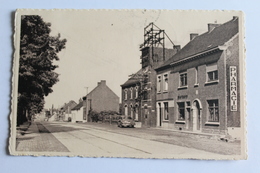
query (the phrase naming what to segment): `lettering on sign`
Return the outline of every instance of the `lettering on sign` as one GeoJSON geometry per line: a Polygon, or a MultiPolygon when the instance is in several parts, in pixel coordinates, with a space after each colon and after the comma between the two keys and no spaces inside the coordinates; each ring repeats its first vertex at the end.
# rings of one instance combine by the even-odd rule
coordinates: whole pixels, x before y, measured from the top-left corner
{"type": "Polygon", "coordinates": [[[178,99],[187,99],[188,97],[188,95],[180,95],[179,94],[178,99]]]}
{"type": "Polygon", "coordinates": [[[230,104],[231,108],[230,106],[231,111],[237,111],[237,71],[236,66],[230,66],[230,104]]]}

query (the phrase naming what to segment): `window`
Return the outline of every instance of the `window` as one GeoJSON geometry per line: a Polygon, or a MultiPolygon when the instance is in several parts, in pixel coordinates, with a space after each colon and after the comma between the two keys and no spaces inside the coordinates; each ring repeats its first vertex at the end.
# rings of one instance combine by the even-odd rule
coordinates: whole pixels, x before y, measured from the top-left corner
{"type": "Polygon", "coordinates": [[[148,98],[148,92],[149,91],[145,90],[143,92],[143,100],[147,100],[148,98]]]}
{"type": "Polygon", "coordinates": [[[165,91],[168,91],[168,74],[164,74],[163,78],[164,78],[163,88],[164,86],[163,90],[165,91]]]}
{"type": "Polygon", "coordinates": [[[161,92],[161,76],[157,76],[157,91],[158,93],[161,92]]]}
{"type": "Polygon", "coordinates": [[[182,72],[184,73],[180,73],[180,87],[185,86],[187,86],[187,72],[182,72]]]}
{"type": "Polygon", "coordinates": [[[207,82],[210,82],[218,80],[218,76],[217,63],[213,63],[215,64],[211,64],[207,65],[206,69],[207,73],[207,82]]]}
{"type": "Polygon", "coordinates": [[[130,112],[131,110],[130,115],[132,119],[133,117],[133,112],[134,110],[133,105],[130,105],[130,112]]]}
{"type": "Polygon", "coordinates": [[[127,99],[127,90],[128,89],[124,90],[124,94],[125,92],[124,97],[126,101],[127,99]]]}
{"type": "Polygon", "coordinates": [[[185,102],[182,102],[178,103],[178,111],[179,115],[178,116],[178,120],[182,120],[181,121],[185,120],[185,102]]]}
{"type": "Polygon", "coordinates": [[[130,88],[130,99],[133,99],[133,88],[130,88]]]}
{"type": "Polygon", "coordinates": [[[135,89],[135,98],[138,98],[138,86],[136,86],[135,89]]]}
{"type": "Polygon", "coordinates": [[[124,112],[127,117],[128,114],[128,107],[129,106],[125,105],[125,109],[124,112]]]}
{"type": "Polygon", "coordinates": [[[169,120],[169,115],[168,102],[164,102],[164,120],[169,120]]]}
{"type": "Polygon", "coordinates": [[[135,114],[135,120],[138,121],[138,104],[136,104],[134,108],[135,114]]]}
{"type": "Polygon", "coordinates": [[[195,67],[195,85],[198,84],[198,67],[195,67]]]}
{"type": "Polygon", "coordinates": [[[208,122],[219,122],[219,107],[218,100],[208,100],[208,111],[209,109],[208,114],[208,122]]]}

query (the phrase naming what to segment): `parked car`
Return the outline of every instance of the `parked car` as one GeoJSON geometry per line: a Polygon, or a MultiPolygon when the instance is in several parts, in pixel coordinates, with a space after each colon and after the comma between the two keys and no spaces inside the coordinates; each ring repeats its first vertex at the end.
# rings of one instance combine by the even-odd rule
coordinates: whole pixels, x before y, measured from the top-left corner
{"type": "Polygon", "coordinates": [[[135,123],[135,122],[131,117],[127,116],[120,116],[118,122],[118,127],[122,127],[120,128],[125,127],[134,127],[135,123]]]}

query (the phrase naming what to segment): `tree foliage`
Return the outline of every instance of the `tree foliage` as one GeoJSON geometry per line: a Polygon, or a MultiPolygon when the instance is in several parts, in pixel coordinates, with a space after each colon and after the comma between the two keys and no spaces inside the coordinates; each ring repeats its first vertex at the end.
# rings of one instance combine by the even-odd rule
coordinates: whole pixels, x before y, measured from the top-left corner
{"type": "Polygon", "coordinates": [[[60,33],[58,36],[50,36],[51,28],[51,24],[44,22],[40,16],[36,15],[27,15],[21,17],[20,51],[19,69],[18,106],[18,125],[26,120],[26,112],[29,117],[34,114],[39,112],[43,109],[44,103],[44,97],[53,91],[52,88],[53,85],[58,82],[58,74],[54,71],[58,66],[52,63],[59,60],[58,54],[61,50],[65,48],[66,39],[61,39],[60,33]]]}

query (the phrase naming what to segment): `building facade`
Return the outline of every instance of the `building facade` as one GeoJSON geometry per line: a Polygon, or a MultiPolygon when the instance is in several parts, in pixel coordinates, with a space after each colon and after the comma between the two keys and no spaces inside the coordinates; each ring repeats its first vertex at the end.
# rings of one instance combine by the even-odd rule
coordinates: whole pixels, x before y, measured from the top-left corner
{"type": "Polygon", "coordinates": [[[135,121],[140,123],[141,126],[146,127],[156,127],[156,73],[155,69],[161,65],[170,58],[178,51],[177,47],[172,49],[168,49],[159,47],[145,47],[141,49],[141,69],[123,84],[121,85],[122,91],[122,107],[123,107],[122,111],[124,115],[128,115],[135,119],[135,121]]]}
{"type": "Polygon", "coordinates": [[[134,76],[129,78],[125,83],[121,85],[121,94],[122,101],[121,99],[122,107],[122,114],[128,116],[132,117],[136,122],[140,122],[141,118],[141,115],[140,110],[141,112],[140,105],[140,87],[141,79],[139,79],[136,77],[142,74],[142,70],[139,70],[138,72],[134,74],[134,76]]]}
{"type": "Polygon", "coordinates": [[[88,121],[90,121],[91,117],[90,119],[89,113],[91,110],[94,111],[98,112],[105,111],[112,111],[119,112],[119,97],[106,85],[106,81],[105,80],[101,80],[97,85],[91,92],[87,94],[87,96],[83,98],[83,119],[85,119],[88,121]]]}
{"type": "Polygon", "coordinates": [[[232,20],[221,25],[217,24],[208,24],[208,31],[202,35],[191,34],[191,41],[171,58],[158,68],[156,68],[157,74],[155,78],[157,84],[156,97],[156,126],[158,127],[189,131],[206,133],[225,134],[231,134],[232,130],[239,129],[240,125],[240,88],[239,83],[240,79],[239,62],[239,41],[238,18],[234,17],[232,20]]]}
{"type": "Polygon", "coordinates": [[[66,102],[62,108],[61,106],[61,116],[63,117],[59,117],[66,121],[68,121],[69,117],[71,118],[71,112],[72,108],[73,108],[78,104],[74,101],[73,100],[69,101],[67,104],[66,102]]]}

